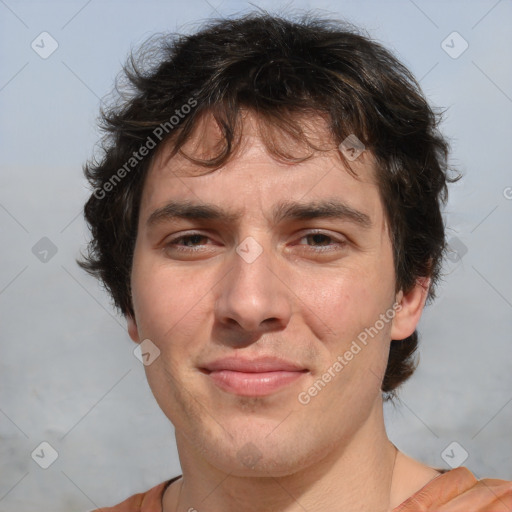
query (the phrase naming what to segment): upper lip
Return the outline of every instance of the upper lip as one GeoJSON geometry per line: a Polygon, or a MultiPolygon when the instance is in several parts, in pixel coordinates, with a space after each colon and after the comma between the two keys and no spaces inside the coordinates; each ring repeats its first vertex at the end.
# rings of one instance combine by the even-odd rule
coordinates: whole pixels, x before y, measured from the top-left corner
{"type": "Polygon", "coordinates": [[[286,360],[271,356],[251,358],[229,357],[218,359],[203,366],[203,370],[214,371],[227,370],[252,373],[280,371],[303,371],[307,369],[297,364],[286,360]]]}

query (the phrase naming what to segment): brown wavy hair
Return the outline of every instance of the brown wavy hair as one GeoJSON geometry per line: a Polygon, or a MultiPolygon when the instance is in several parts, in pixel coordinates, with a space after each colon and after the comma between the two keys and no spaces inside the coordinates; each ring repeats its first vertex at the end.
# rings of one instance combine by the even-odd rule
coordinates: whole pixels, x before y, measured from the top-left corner
{"type": "MultiPolygon", "coordinates": [[[[319,18],[309,14],[295,20],[257,12],[243,17],[211,21],[199,31],[190,35],[158,35],[149,39],[136,54],[132,53],[116,83],[117,98],[101,111],[101,126],[105,132],[100,144],[100,154],[85,164],[84,173],[94,190],[83,209],[92,237],[78,265],[102,281],[118,310],[125,315],[134,315],[129,284],[141,196],[146,175],[154,154],[165,143],[171,143],[175,155],[188,139],[203,115],[212,113],[221,130],[223,143],[214,158],[194,161],[210,172],[218,168],[234,154],[240,140],[240,109],[253,111],[267,128],[263,133],[267,148],[277,158],[296,161],[271,135],[277,131],[318,149],[305,135],[300,119],[316,113],[327,119],[331,138],[338,144],[354,133],[376,159],[378,183],[391,233],[397,290],[409,291],[420,277],[431,277],[428,299],[433,299],[446,242],[441,209],[447,199],[447,183],[458,178],[450,178],[447,165],[448,143],[438,130],[441,115],[430,107],[414,77],[391,53],[360,30],[344,22],[319,18]]],[[[415,371],[418,335],[416,330],[409,338],[392,341],[382,389],[386,399],[394,398],[396,388],[415,371]]]]}

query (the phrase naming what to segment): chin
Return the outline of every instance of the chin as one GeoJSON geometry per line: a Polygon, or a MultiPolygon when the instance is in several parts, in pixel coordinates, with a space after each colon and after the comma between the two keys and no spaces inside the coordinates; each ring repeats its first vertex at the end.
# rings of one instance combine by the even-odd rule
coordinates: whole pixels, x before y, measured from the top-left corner
{"type": "Polygon", "coordinates": [[[261,450],[250,442],[248,442],[237,451],[223,452],[222,455],[216,453],[210,462],[214,466],[221,470],[233,476],[242,477],[273,477],[275,478],[289,476],[307,467],[306,460],[310,457],[300,457],[300,454],[289,452],[277,453],[271,450],[261,450]]]}
{"type": "Polygon", "coordinates": [[[211,465],[228,474],[241,477],[282,477],[291,475],[306,468],[324,456],[328,450],[322,450],[322,447],[306,445],[304,438],[299,435],[294,436],[289,430],[284,430],[278,433],[275,422],[267,422],[266,427],[273,427],[263,429],[253,424],[251,428],[233,430],[233,425],[229,426],[228,432],[232,432],[232,438],[223,429],[219,439],[214,436],[205,436],[202,443],[203,451],[202,455],[211,465]]]}

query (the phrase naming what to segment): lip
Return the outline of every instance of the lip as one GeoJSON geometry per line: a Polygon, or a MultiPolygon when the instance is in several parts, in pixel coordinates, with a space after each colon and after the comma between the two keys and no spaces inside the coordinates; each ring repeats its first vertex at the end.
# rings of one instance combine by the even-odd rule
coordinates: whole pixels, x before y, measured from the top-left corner
{"type": "Polygon", "coordinates": [[[207,364],[201,370],[222,390],[242,396],[264,396],[276,391],[298,380],[309,370],[295,363],[274,357],[263,357],[251,359],[244,359],[237,357],[227,357],[207,364]]]}
{"type": "Polygon", "coordinates": [[[254,358],[231,357],[220,358],[203,366],[205,370],[212,371],[227,370],[250,373],[267,372],[287,371],[291,372],[296,371],[302,371],[307,369],[300,365],[286,360],[271,356],[267,356],[254,358]]]}

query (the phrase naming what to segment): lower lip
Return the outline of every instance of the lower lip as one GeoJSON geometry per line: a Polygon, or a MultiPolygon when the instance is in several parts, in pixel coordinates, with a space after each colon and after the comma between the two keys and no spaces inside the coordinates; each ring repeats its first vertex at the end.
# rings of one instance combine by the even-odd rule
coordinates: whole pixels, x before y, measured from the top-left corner
{"type": "Polygon", "coordinates": [[[220,370],[218,371],[211,371],[208,375],[213,380],[216,385],[225,391],[239,395],[246,396],[263,396],[269,394],[294,382],[304,375],[307,371],[278,371],[255,373],[250,373],[227,370],[220,370]]]}

